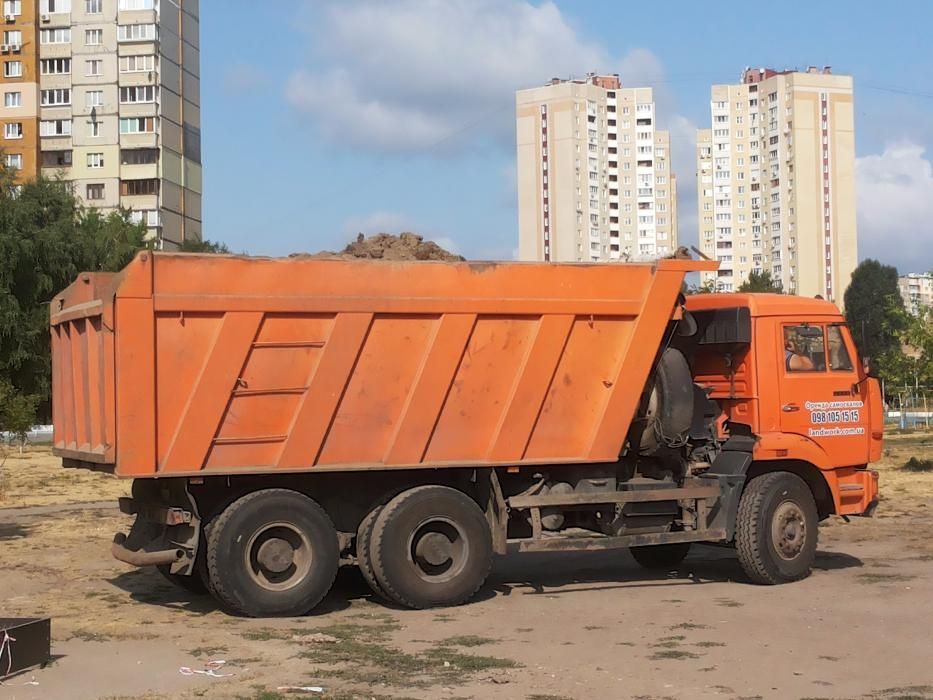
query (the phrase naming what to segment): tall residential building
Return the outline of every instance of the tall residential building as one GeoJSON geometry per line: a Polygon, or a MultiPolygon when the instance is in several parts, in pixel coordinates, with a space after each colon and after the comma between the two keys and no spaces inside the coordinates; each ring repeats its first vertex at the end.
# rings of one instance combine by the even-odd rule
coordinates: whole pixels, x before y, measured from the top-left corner
{"type": "Polygon", "coordinates": [[[670,254],[677,247],[676,182],[672,169],[669,132],[657,129],[656,112],[651,88],[622,88],[618,75],[589,75],[582,79],[554,79],[545,86],[516,92],[517,130],[517,176],[519,223],[519,252],[521,260],[574,261],[649,260],[670,254]]]}
{"type": "Polygon", "coordinates": [[[898,287],[906,309],[913,314],[917,314],[921,307],[933,308],[933,273],[910,273],[899,277],[898,282],[898,287]]]}
{"type": "Polygon", "coordinates": [[[713,85],[711,92],[712,129],[698,130],[697,165],[700,244],[705,254],[722,262],[718,272],[704,274],[705,282],[714,282],[720,291],[733,291],[741,285],[752,271],[768,271],[787,293],[821,297],[841,303],[857,261],[853,93],[851,76],[833,75],[829,67],[809,68],[805,71],[776,71],[769,69],[746,69],[737,85],[713,85]]]}
{"type": "Polygon", "coordinates": [[[38,173],[64,178],[87,206],[110,210],[120,206],[132,210],[135,219],[144,221],[149,235],[170,247],[201,236],[201,158],[199,52],[199,5],[197,0],[2,0],[1,92],[0,119],[3,130],[0,146],[9,165],[20,170],[19,180],[34,178],[38,173]]]}

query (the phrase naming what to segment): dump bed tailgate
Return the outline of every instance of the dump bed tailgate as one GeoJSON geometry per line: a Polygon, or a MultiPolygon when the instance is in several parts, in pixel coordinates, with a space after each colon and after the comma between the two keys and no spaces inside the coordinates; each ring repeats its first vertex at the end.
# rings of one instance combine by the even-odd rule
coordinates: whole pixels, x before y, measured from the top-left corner
{"type": "Polygon", "coordinates": [[[113,327],[114,292],[113,287],[115,273],[83,273],[76,281],[53,299],[51,305],[53,453],[65,459],[102,465],[114,465],[116,456],[114,338],[113,327]]]}

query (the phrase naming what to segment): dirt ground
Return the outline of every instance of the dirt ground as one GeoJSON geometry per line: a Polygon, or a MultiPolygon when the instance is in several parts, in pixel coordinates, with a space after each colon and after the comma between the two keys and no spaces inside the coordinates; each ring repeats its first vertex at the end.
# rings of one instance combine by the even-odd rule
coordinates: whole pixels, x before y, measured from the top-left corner
{"type": "Polygon", "coordinates": [[[49,453],[37,447],[24,456],[9,455],[0,472],[0,616],[51,616],[54,663],[11,678],[0,687],[0,698],[239,698],[261,700],[296,697],[351,698],[492,698],[534,700],[601,698],[912,698],[933,699],[933,478],[933,472],[911,473],[899,468],[911,456],[933,458],[933,435],[892,436],[880,468],[883,500],[875,518],[824,523],[815,573],[802,583],[764,588],[746,582],[732,550],[698,545],[679,569],[663,577],[641,571],[626,552],[516,555],[501,558],[475,603],[458,608],[429,611],[399,610],[373,601],[356,569],[342,569],[333,591],[313,615],[298,619],[252,620],[226,616],[209,597],[192,596],[168,584],[153,570],[134,570],[110,558],[111,535],[130,524],[112,505],[129,484],[103,474],[63,469],[49,453]],[[217,658],[226,661],[213,676],[181,673],[182,666],[201,672],[217,658]],[[323,694],[290,689],[285,686],[323,686],[323,694]]]}

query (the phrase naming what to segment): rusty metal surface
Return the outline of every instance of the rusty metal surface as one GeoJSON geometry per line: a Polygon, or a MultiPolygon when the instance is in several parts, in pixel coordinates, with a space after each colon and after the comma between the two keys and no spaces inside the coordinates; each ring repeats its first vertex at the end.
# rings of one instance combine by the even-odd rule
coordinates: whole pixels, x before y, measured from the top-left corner
{"type": "Polygon", "coordinates": [[[636,546],[644,546],[675,543],[726,540],[725,530],[711,529],[707,530],[627,535],[611,537],[586,537],[548,536],[538,539],[522,540],[518,542],[518,552],[578,551],[597,551],[636,546]]]}
{"type": "Polygon", "coordinates": [[[607,492],[594,492],[530,496],[518,496],[507,499],[510,508],[519,509],[549,506],[571,506],[624,503],[716,498],[722,493],[719,485],[705,485],[703,486],[688,486],[681,488],[661,488],[649,490],[638,490],[607,492]]]}

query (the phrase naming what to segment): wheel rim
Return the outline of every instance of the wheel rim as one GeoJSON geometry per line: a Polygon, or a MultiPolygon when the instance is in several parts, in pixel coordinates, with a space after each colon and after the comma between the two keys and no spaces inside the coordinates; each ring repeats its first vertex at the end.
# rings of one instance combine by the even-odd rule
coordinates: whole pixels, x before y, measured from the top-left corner
{"type": "Polygon", "coordinates": [[[408,540],[407,552],[409,562],[422,580],[432,583],[442,583],[453,579],[462,572],[469,558],[469,539],[464,529],[451,519],[439,516],[423,519],[413,530],[408,540]]]}
{"type": "Polygon", "coordinates": [[[807,536],[807,526],[805,517],[800,507],[792,501],[783,501],[775,510],[772,522],[772,539],[776,551],[784,560],[793,560],[802,552],[807,536]]]}
{"type": "Polygon", "coordinates": [[[284,522],[275,522],[263,526],[251,536],[245,549],[246,568],[252,580],[264,589],[272,591],[281,591],[289,589],[301,582],[307,575],[311,568],[312,558],[311,544],[307,536],[292,524],[284,522]]]}

